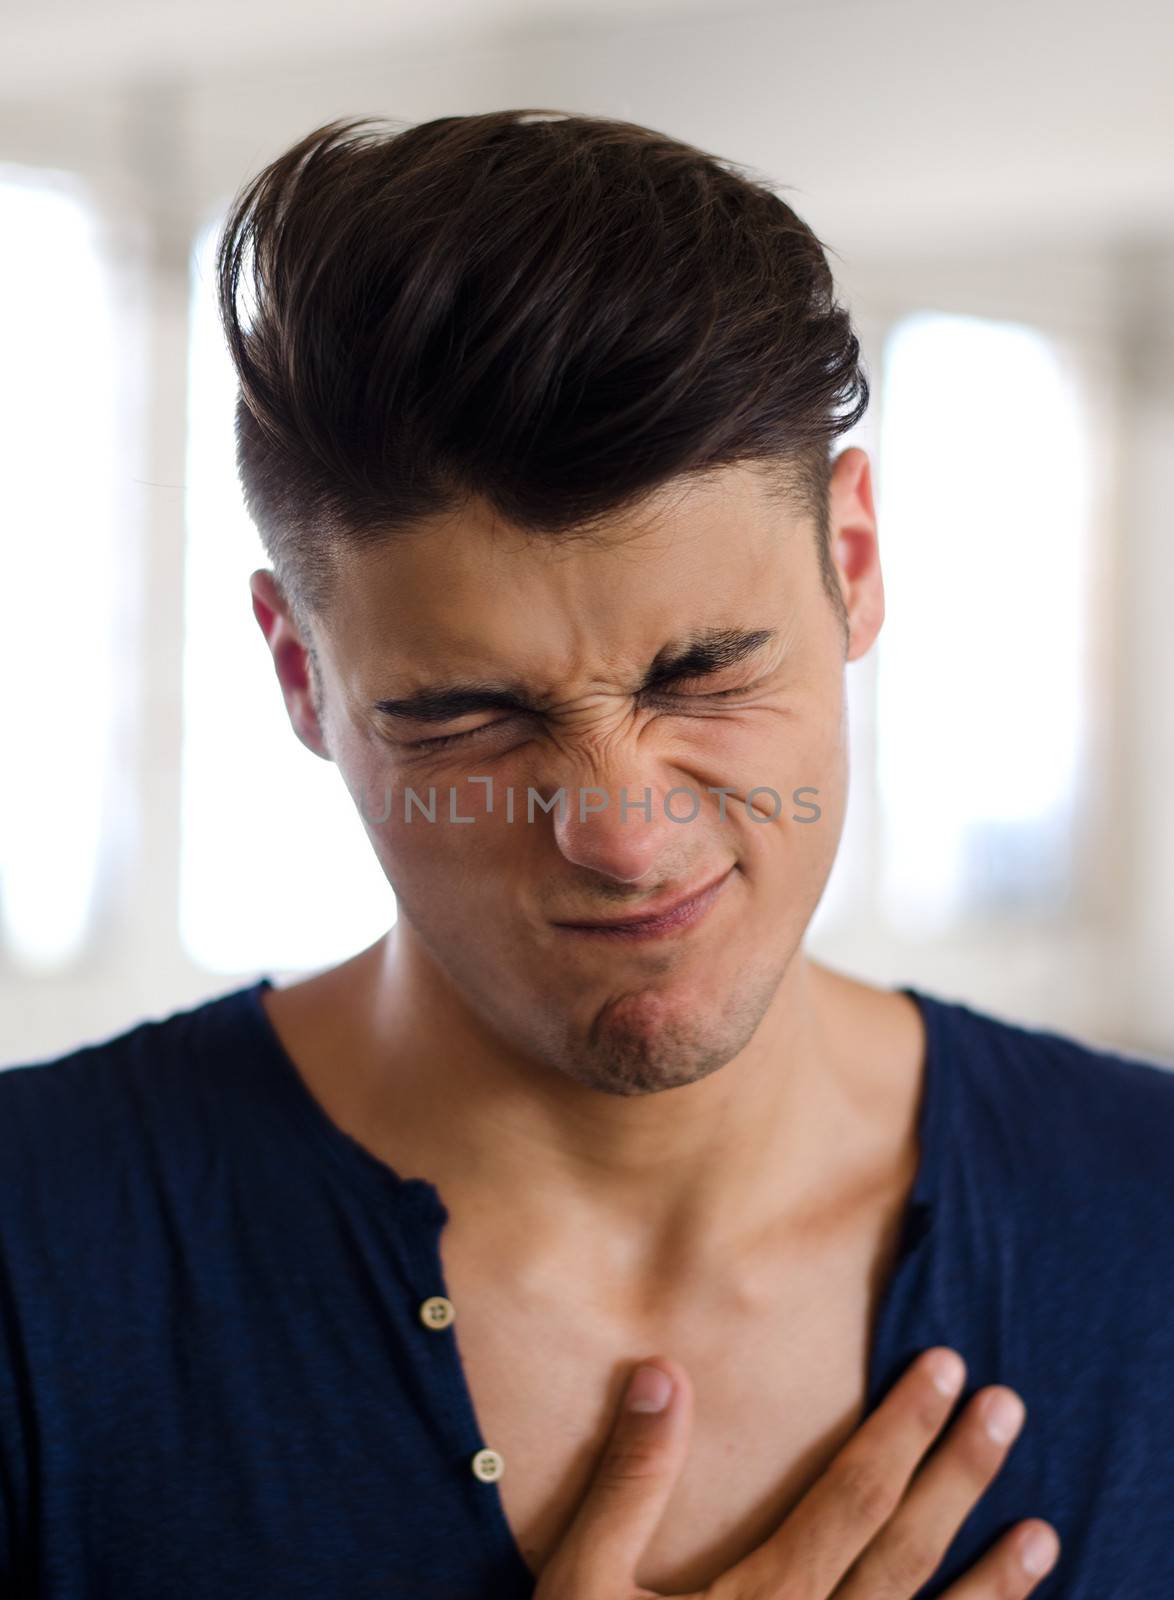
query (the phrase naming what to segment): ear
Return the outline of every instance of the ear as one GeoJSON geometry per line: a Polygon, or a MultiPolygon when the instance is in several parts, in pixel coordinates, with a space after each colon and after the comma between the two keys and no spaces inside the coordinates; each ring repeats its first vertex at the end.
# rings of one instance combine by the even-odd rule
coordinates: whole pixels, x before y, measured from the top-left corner
{"type": "Polygon", "coordinates": [[[271,570],[259,569],[249,577],[253,610],[270,650],[290,720],[296,734],[305,746],[324,759],[331,760],[322,721],[322,711],[316,692],[310,654],[310,641],[305,638],[294,620],[292,609],[271,570]]]}
{"type": "Polygon", "coordinates": [[[884,598],[869,457],[863,449],[851,446],[835,459],[829,487],[829,510],[831,549],[849,623],[848,661],[859,659],[872,645],[884,620],[884,598]]]}

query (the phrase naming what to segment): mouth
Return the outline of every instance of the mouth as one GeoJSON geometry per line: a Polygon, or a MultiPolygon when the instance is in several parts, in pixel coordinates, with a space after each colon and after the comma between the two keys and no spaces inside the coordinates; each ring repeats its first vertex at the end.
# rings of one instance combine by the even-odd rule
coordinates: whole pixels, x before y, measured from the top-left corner
{"type": "Polygon", "coordinates": [[[691,926],[700,920],[716,900],[734,870],[732,865],[707,884],[681,898],[660,905],[654,911],[621,918],[579,922],[557,922],[552,925],[564,932],[580,936],[608,939],[637,939],[654,937],[691,926]]]}

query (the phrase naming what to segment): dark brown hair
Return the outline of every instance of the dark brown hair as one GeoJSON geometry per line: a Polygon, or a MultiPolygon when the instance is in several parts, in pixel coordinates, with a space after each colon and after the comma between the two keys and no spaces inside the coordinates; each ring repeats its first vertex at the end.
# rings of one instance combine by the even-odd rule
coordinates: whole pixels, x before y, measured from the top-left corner
{"type": "Polygon", "coordinates": [[[302,622],[328,609],[334,548],[381,540],[480,495],[501,518],[536,536],[585,535],[672,479],[746,461],[768,463],[768,481],[816,524],[823,581],[843,625],[843,607],[828,548],[829,443],[864,415],[870,386],[847,311],[837,304],[822,241],[769,186],[720,158],[635,123],[531,108],[442,118],[397,129],[374,117],[338,119],[315,130],[265,168],[233,198],[215,258],[220,314],[240,385],[236,414],[237,461],[244,497],[283,590],[302,622]],[[237,310],[242,286],[253,302],[237,310]]]}

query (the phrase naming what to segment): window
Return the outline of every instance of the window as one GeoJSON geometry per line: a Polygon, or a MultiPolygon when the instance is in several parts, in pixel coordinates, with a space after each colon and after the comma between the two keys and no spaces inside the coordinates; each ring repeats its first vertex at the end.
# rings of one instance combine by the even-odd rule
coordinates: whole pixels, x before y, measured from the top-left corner
{"type": "Polygon", "coordinates": [[[130,809],[112,760],[117,707],[115,643],[127,622],[126,561],[115,546],[130,519],[123,496],[129,479],[115,335],[114,302],[96,211],[70,175],[0,167],[0,226],[9,245],[0,255],[0,346],[5,354],[0,406],[5,574],[0,589],[0,676],[3,682],[7,775],[0,787],[0,899],[6,955],[20,969],[49,972],[65,967],[82,951],[94,919],[98,886],[130,809]]]}
{"type": "Polygon", "coordinates": [[[1084,743],[1086,585],[1090,538],[1089,441],[1076,368],[1062,348],[1031,327],[926,310],[896,323],[884,346],[877,495],[887,617],[878,641],[877,720],[879,798],[882,818],[881,891],[887,921],[920,936],[943,929],[965,916],[1062,910],[1071,890],[1084,743]]]}
{"type": "Polygon", "coordinates": [[[288,721],[269,653],[251,610],[248,575],[268,562],[243,503],[236,474],[233,414],[237,384],[215,311],[213,258],[220,220],[203,230],[193,253],[189,405],[180,904],[181,938],[191,958],[213,972],[311,968],[336,962],[372,942],[395,921],[395,900],[337,768],[301,746],[288,721]]]}

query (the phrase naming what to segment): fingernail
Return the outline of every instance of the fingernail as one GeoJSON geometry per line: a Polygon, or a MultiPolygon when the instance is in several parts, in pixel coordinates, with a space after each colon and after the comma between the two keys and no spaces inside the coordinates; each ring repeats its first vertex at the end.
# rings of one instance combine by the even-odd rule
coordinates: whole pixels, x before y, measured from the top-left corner
{"type": "Polygon", "coordinates": [[[952,1351],[943,1349],[934,1353],[929,1359],[930,1369],[933,1382],[942,1394],[948,1396],[956,1394],[961,1388],[965,1374],[965,1365],[961,1357],[952,1351]]]}
{"type": "Polygon", "coordinates": [[[666,1408],[672,1392],[672,1381],[667,1374],[658,1368],[642,1364],[636,1370],[627,1388],[625,1399],[626,1409],[639,1412],[659,1412],[666,1408]]]}
{"type": "Polygon", "coordinates": [[[1024,1569],[1030,1576],[1039,1576],[1048,1571],[1054,1564],[1059,1551],[1059,1542],[1053,1530],[1042,1528],[1032,1528],[1024,1537],[1020,1546],[1020,1558],[1024,1569]]]}
{"type": "Polygon", "coordinates": [[[987,1397],[984,1403],[983,1417],[989,1436],[998,1443],[1007,1443],[1014,1437],[1022,1423],[1025,1413],[1025,1408],[1021,1400],[1009,1392],[1001,1391],[987,1397]]]}

